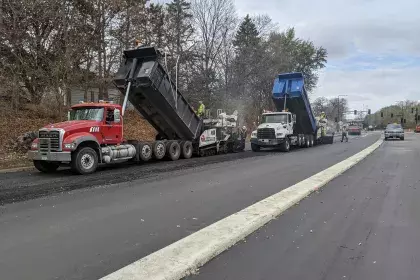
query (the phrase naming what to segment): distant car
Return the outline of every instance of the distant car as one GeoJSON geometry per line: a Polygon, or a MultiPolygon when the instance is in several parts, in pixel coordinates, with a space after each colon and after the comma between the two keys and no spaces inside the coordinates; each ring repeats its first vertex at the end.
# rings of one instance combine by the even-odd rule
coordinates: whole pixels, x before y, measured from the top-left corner
{"type": "Polygon", "coordinates": [[[415,132],[415,133],[419,133],[420,131],[420,124],[418,125],[416,125],[415,132]]]}
{"type": "Polygon", "coordinates": [[[385,140],[387,140],[391,138],[399,138],[400,140],[404,140],[404,131],[401,125],[399,124],[388,124],[385,130],[384,134],[385,140]]]}
{"type": "Polygon", "coordinates": [[[373,131],[374,129],[372,125],[369,125],[368,129],[369,131],[373,131]]]}
{"type": "Polygon", "coordinates": [[[355,124],[357,125],[350,124],[348,127],[348,134],[351,135],[361,135],[362,128],[360,127],[362,126],[355,124]]]}

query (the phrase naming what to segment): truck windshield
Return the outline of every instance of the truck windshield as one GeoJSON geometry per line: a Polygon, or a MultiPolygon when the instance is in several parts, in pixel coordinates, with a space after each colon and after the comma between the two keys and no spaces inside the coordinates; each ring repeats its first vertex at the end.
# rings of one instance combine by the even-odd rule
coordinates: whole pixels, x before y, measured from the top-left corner
{"type": "Polygon", "coordinates": [[[283,124],[287,123],[287,114],[280,114],[276,115],[272,114],[274,115],[263,115],[262,118],[262,122],[260,123],[283,123],[283,124]]]}
{"type": "Polygon", "coordinates": [[[75,108],[77,109],[72,109],[70,112],[69,120],[89,120],[102,121],[104,113],[104,108],[75,108]]]}

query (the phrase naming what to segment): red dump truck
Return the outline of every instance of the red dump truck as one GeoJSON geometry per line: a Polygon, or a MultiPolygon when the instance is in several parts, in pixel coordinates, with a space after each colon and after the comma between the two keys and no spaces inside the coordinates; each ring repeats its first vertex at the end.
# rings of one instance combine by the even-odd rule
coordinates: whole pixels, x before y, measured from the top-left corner
{"type": "Polygon", "coordinates": [[[201,119],[194,111],[169,77],[161,62],[162,53],[156,47],[142,47],[124,51],[125,62],[115,76],[114,83],[124,96],[123,106],[106,102],[90,103],[81,103],[72,107],[68,115],[68,121],[48,125],[40,129],[28,155],[38,170],[42,172],[52,172],[62,165],[69,165],[74,173],[81,174],[94,173],[99,164],[108,164],[129,161],[147,161],[153,158],[158,160],[165,158],[176,160],[180,158],[189,158],[195,154],[201,156],[240,151],[244,149],[246,136],[243,130],[238,127],[237,114],[229,115],[222,113],[215,119],[201,119]],[[128,102],[155,128],[158,133],[156,141],[150,142],[139,140],[126,140],[123,135],[124,113],[128,102]]]}

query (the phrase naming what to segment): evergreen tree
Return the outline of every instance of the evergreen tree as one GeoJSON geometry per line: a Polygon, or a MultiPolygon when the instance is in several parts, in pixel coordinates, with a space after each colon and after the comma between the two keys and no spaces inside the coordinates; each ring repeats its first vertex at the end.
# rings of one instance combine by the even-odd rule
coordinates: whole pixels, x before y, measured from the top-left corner
{"type": "Polygon", "coordinates": [[[239,27],[234,39],[233,44],[235,48],[236,56],[233,63],[234,65],[235,78],[234,82],[236,90],[234,96],[245,100],[249,98],[253,89],[256,73],[262,60],[261,59],[262,52],[260,48],[261,42],[258,31],[255,24],[249,15],[246,15],[239,27]]]}
{"type": "Polygon", "coordinates": [[[192,58],[192,54],[189,48],[192,44],[194,31],[192,24],[191,4],[185,0],[172,0],[171,2],[166,4],[165,35],[166,39],[166,43],[165,47],[171,55],[168,59],[168,68],[172,70],[172,75],[175,80],[175,70],[176,62],[178,59],[178,87],[182,90],[186,90],[186,85],[192,76],[187,70],[187,63],[191,62],[192,58]]]}
{"type": "Polygon", "coordinates": [[[173,1],[167,4],[167,35],[171,50],[177,54],[181,53],[185,47],[186,43],[190,40],[194,30],[192,27],[191,22],[192,17],[190,3],[185,0],[171,0],[173,1]]]}
{"type": "Polygon", "coordinates": [[[239,28],[235,36],[233,43],[237,50],[237,54],[239,55],[243,52],[248,52],[256,49],[260,43],[260,39],[258,31],[255,24],[252,20],[249,15],[246,15],[239,28]]]}

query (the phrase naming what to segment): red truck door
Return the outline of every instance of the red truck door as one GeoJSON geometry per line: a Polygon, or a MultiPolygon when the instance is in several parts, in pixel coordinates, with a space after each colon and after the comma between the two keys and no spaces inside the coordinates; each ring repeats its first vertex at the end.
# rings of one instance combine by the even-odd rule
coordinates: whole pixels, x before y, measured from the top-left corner
{"type": "Polygon", "coordinates": [[[113,144],[117,144],[121,143],[122,139],[122,126],[121,122],[115,122],[114,115],[114,109],[112,108],[107,108],[105,114],[105,123],[102,130],[103,134],[104,145],[105,144],[109,144],[109,145],[113,144]]]}

